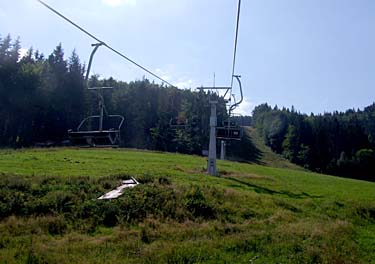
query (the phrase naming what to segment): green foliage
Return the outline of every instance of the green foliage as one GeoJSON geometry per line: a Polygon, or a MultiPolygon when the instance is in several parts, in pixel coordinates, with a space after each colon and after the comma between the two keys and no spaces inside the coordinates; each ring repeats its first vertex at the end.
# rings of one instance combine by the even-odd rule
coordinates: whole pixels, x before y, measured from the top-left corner
{"type": "MultiPolygon", "coordinates": [[[[67,229],[67,222],[74,226],[77,221],[90,221],[94,219],[96,224],[111,227],[121,224],[126,224],[138,223],[150,216],[154,216],[164,219],[173,219],[177,221],[199,217],[206,219],[215,218],[215,211],[206,199],[204,194],[199,187],[193,186],[187,189],[177,192],[171,187],[168,179],[164,177],[139,177],[141,186],[127,191],[121,198],[111,201],[99,201],[95,199],[107,189],[113,189],[119,182],[119,176],[100,178],[93,180],[87,177],[81,177],[67,178],[58,180],[54,177],[40,178],[25,178],[3,175],[0,182],[0,190],[1,196],[0,201],[1,217],[6,218],[13,215],[22,217],[39,216],[54,216],[47,225],[50,234],[61,234],[67,229]]],[[[83,227],[88,225],[91,223],[83,223],[83,227]]]]}
{"type": "Polygon", "coordinates": [[[215,218],[215,209],[210,205],[209,204],[204,195],[199,187],[193,187],[188,193],[186,196],[185,201],[187,209],[191,212],[194,217],[194,218],[201,217],[205,219],[208,219],[215,218]]]}
{"type": "Polygon", "coordinates": [[[367,180],[375,180],[372,176],[375,171],[375,167],[370,165],[375,147],[373,140],[374,130],[374,106],[370,106],[361,111],[350,110],[344,113],[327,113],[318,116],[301,114],[285,108],[281,110],[277,108],[273,109],[266,104],[255,107],[253,119],[256,128],[262,136],[265,142],[274,151],[278,153],[282,153],[288,160],[304,167],[315,171],[367,180]]]}
{"type": "MultiPolygon", "coordinates": [[[[0,150],[0,234],[0,263],[25,263],[30,260],[36,263],[181,263],[197,262],[208,263],[334,263],[370,263],[374,257],[371,249],[374,244],[374,209],[375,189],[371,183],[287,169],[279,169],[250,164],[218,161],[218,166],[221,177],[210,177],[201,172],[207,160],[195,156],[110,149],[95,150],[87,149],[51,149],[47,150],[0,150]],[[128,189],[118,200],[102,201],[95,199],[120,184],[120,180],[134,177],[143,183],[132,189],[128,189]]],[[[367,156],[367,150],[357,156],[367,156]]]]}
{"type": "Polygon", "coordinates": [[[296,163],[299,150],[299,134],[296,127],[292,125],[289,125],[288,128],[285,138],[282,144],[283,151],[283,155],[288,159],[293,162],[296,163]]]}
{"type": "MultiPolygon", "coordinates": [[[[0,146],[25,147],[47,143],[51,145],[60,145],[67,137],[67,130],[76,128],[84,117],[97,114],[98,96],[94,93],[87,91],[84,78],[85,68],[75,50],[66,60],[63,48],[60,43],[47,58],[30,48],[26,56],[19,60],[20,40],[13,41],[9,35],[0,42],[0,146]]],[[[200,154],[207,143],[209,112],[207,107],[208,95],[202,92],[193,92],[151,83],[147,79],[126,83],[110,78],[101,80],[98,75],[92,75],[89,81],[89,86],[109,86],[117,88],[103,92],[106,108],[109,114],[117,114],[125,116],[126,121],[121,132],[121,146],[194,154],[200,154]],[[170,121],[176,118],[187,121],[185,129],[174,129],[170,127],[170,121]]],[[[225,101],[219,97],[218,115],[221,120],[226,116],[225,101]]],[[[108,129],[118,125],[105,118],[104,125],[108,129]]],[[[92,129],[98,125],[93,122],[87,128],[92,129]]]]}

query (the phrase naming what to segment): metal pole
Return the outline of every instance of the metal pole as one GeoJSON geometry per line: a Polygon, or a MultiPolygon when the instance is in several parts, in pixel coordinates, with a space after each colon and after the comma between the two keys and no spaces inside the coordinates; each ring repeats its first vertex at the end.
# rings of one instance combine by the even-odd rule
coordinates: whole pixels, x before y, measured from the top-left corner
{"type": "Polygon", "coordinates": [[[221,153],[220,158],[221,160],[225,160],[226,152],[226,144],[225,140],[221,140],[221,153]]]}
{"type": "Polygon", "coordinates": [[[99,127],[99,131],[103,131],[103,126],[104,110],[104,104],[102,96],[100,96],[99,106],[100,112],[99,127]]]}
{"type": "Polygon", "coordinates": [[[239,105],[243,102],[243,93],[241,79],[240,81],[241,76],[239,75],[232,75],[237,79],[239,86],[240,90],[241,98],[239,102],[234,102],[236,103],[232,105],[229,110],[229,116],[233,110],[239,105]]]}
{"type": "Polygon", "coordinates": [[[91,54],[90,57],[87,70],[85,79],[87,87],[88,87],[88,81],[90,72],[93,59],[94,56],[99,47],[103,45],[105,43],[99,43],[95,44],[90,45],[95,48],[93,49],[91,54]]]}
{"type": "Polygon", "coordinates": [[[210,101],[211,107],[210,128],[210,136],[209,147],[208,166],[207,173],[210,175],[215,176],[217,175],[216,164],[216,131],[217,121],[216,106],[218,102],[219,101],[210,101]]]}

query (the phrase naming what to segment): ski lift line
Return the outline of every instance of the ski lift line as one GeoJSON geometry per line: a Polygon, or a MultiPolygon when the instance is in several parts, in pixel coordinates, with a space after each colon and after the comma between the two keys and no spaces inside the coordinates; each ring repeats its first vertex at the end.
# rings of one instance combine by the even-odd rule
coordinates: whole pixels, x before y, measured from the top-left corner
{"type": "Polygon", "coordinates": [[[62,18],[63,19],[74,26],[87,35],[109,49],[110,50],[126,60],[130,62],[144,71],[163,82],[173,87],[176,87],[170,83],[157,75],[128,57],[123,54],[110,46],[77,24],[47,4],[41,0],[35,0],[37,1],[51,11],[62,18]]]}
{"type": "Polygon", "coordinates": [[[233,61],[232,74],[231,83],[231,87],[233,87],[233,83],[235,76],[234,77],[235,72],[236,58],[237,51],[237,47],[239,31],[240,16],[241,6],[241,0],[239,0],[238,5],[237,21],[236,26],[235,41],[234,48],[233,61]]]}

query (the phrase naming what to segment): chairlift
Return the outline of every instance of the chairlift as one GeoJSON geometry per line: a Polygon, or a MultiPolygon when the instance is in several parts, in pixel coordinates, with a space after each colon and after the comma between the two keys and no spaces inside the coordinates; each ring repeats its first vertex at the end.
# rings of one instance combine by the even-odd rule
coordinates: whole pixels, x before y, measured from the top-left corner
{"type": "Polygon", "coordinates": [[[95,115],[89,116],[83,119],[79,125],[76,131],[70,130],[68,132],[69,137],[73,144],[80,145],[88,145],[93,147],[100,146],[119,146],[121,139],[120,132],[124,121],[124,117],[120,115],[108,115],[105,110],[104,102],[103,101],[102,96],[100,96],[99,105],[100,115],[95,115]]]}
{"type": "Polygon", "coordinates": [[[236,107],[242,103],[243,99],[242,85],[240,79],[241,76],[237,75],[233,75],[233,77],[235,77],[239,84],[241,94],[241,98],[239,102],[237,102],[233,94],[232,97],[233,95],[234,104],[230,106],[229,111],[229,118],[228,120],[223,122],[222,126],[216,128],[216,135],[217,139],[226,140],[230,141],[231,140],[241,140],[243,136],[243,129],[242,124],[240,125],[236,122],[232,120],[231,121],[231,116],[235,116],[236,115],[232,112],[236,107]]]}
{"type": "Polygon", "coordinates": [[[186,120],[179,118],[171,118],[169,124],[170,129],[175,130],[186,129],[188,126],[188,120],[186,120]]]}
{"type": "Polygon", "coordinates": [[[241,125],[237,124],[237,122],[230,120],[226,121],[224,121],[222,126],[216,128],[216,135],[217,139],[226,140],[241,140],[243,135],[243,129],[241,125]]]}
{"type": "Polygon", "coordinates": [[[182,118],[178,117],[179,118],[171,118],[169,124],[170,129],[175,130],[181,130],[191,128],[196,128],[199,121],[198,121],[196,117],[192,117],[189,119],[182,118]]]}
{"type": "Polygon", "coordinates": [[[86,117],[80,123],[75,131],[71,129],[68,132],[69,137],[73,144],[80,145],[88,145],[93,147],[104,146],[119,146],[121,139],[121,129],[125,119],[122,115],[111,115],[107,113],[103,96],[101,92],[106,89],[111,89],[114,87],[88,87],[88,80],[93,57],[97,50],[104,43],[91,44],[94,48],[91,54],[85,80],[89,91],[96,91],[99,101],[99,114],[86,117]]]}

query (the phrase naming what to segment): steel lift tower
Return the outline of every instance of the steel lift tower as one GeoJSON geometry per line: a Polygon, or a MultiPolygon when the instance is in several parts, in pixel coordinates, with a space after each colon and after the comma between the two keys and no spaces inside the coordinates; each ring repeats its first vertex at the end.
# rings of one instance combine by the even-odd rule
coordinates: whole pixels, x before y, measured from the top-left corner
{"type": "Polygon", "coordinates": [[[217,176],[216,160],[217,158],[216,144],[217,138],[221,138],[221,158],[224,159],[225,157],[225,146],[227,140],[241,140],[242,134],[242,129],[237,126],[231,126],[232,123],[230,119],[233,110],[243,101],[243,97],[242,86],[240,78],[241,76],[235,74],[236,57],[237,49],[240,16],[241,4],[241,0],[238,0],[238,7],[236,25],[235,40],[233,58],[233,64],[231,80],[231,85],[228,87],[201,87],[196,89],[203,90],[209,90],[217,92],[220,90],[225,90],[224,100],[228,94],[230,99],[226,100],[229,105],[228,114],[229,112],[229,119],[226,124],[223,125],[223,127],[217,127],[217,109],[218,100],[213,100],[210,96],[210,106],[211,110],[210,123],[210,132],[208,160],[207,171],[208,175],[217,176]],[[241,94],[241,98],[239,102],[235,102],[232,105],[232,101],[233,92],[232,94],[234,78],[238,81],[241,94]]]}

